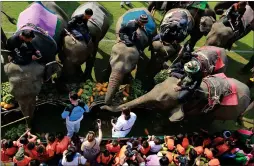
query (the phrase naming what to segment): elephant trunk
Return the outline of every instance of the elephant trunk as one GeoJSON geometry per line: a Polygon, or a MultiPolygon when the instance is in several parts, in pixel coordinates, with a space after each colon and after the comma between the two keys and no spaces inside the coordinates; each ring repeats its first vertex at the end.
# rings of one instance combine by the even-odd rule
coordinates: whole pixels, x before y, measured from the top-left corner
{"type": "Polygon", "coordinates": [[[24,117],[28,117],[27,116],[29,117],[27,122],[28,126],[31,126],[31,120],[33,119],[35,107],[36,107],[36,96],[26,96],[28,97],[24,97],[21,99],[17,99],[18,101],[18,103],[22,111],[24,117]]]}
{"type": "Polygon", "coordinates": [[[140,106],[147,106],[154,103],[155,105],[154,100],[155,102],[153,95],[152,97],[151,90],[150,92],[131,101],[121,105],[117,108],[117,110],[121,110],[122,108],[126,107],[130,109],[139,107],[140,106]]]}
{"type": "Polygon", "coordinates": [[[108,105],[110,105],[112,102],[112,100],[120,85],[123,80],[124,76],[124,73],[118,72],[120,71],[112,70],[111,74],[110,75],[109,81],[108,88],[105,99],[105,103],[108,105]]]}

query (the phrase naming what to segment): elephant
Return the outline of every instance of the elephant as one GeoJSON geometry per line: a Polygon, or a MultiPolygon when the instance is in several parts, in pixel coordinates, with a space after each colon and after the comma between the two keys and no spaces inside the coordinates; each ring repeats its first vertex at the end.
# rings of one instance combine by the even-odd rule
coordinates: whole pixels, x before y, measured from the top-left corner
{"type": "MultiPolygon", "coordinates": [[[[228,80],[220,79],[214,75],[212,77],[208,76],[209,77],[204,78],[199,89],[196,89],[191,98],[188,102],[181,105],[177,100],[179,93],[174,90],[174,88],[177,84],[178,80],[177,78],[171,77],[167,78],[164,82],[158,84],[150,91],[144,95],[129,102],[123,104],[119,106],[101,106],[101,109],[105,109],[110,111],[117,112],[121,111],[125,107],[129,108],[129,109],[141,107],[144,108],[152,108],[156,110],[166,110],[170,112],[169,120],[172,122],[177,122],[182,120],[185,116],[188,117],[202,115],[211,115],[214,119],[221,120],[237,120],[238,116],[247,108],[250,102],[250,90],[246,85],[239,81],[233,78],[225,78],[228,80]],[[209,108],[207,113],[204,108],[210,103],[209,98],[215,96],[210,96],[211,84],[206,82],[213,80],[212,79],[216,80],[216,85],[215,87],[219,88],[223,85],[228,81],[235,84],[236,91],[231,91],[235,94],[234,96],[234,100],[238,99],[238,105],[237,102],[229,104],[219,104],[209,108]]],[[[224,95],[226,91],[224,91],[220,94],[224,95]]]]}
{"type": "MultiPolygon", "coordinates": [[[[220,2],[219,2],[215,5],[214,10],[217,15],[222,15],[224,12],[224,10],[230,8],[234,3],[238,3],[234,1],[222,1],[220,2]]],[[[252,1],[248,1],[248,3],[252,9],[253,11],[254,9],[254,2],[252,1]]]]}
{"type": "Polygon", "coordinates": [[[41,89],[43,82],[45,78],[49,78],[57,71],[61,70],[60,65],[54,61],[59,47],[61,43],[61,33],[67,25],[68,18],[65,12],[54,2],[35,2],[30,5],[24,11],[20,13],[18,20],[17,27],[17,33],[22,30],[29,29],[33,31],[36,37],[31,41],[34,47],[41,52],[42,57],[38,61],[34,61],[27,65],[19,65],[11,62],[4,65],[4,70],[7,75],[9,79],[11,93],[17,101],[24,116],[29,116],[29,119],[27,121],[28,125],[31,125],[31,121],[33,117],[36,104],[36,97],[39,93],[41,89]],[[43,21],[47,19],[46,18],[51,20],[49,21],[43,21]],[[41,13],[37,14],[39,10],[41,13]]]}
{"type": "Polygon", "coordinates": [[[88,44],[84,41],[75,40],[69,35],[65,35],[63,42],[63,46],[59,56],[63,65],[62,73],[61,77],[65,80],[74,80],[78,78],[82,75],[81,66],[86,61],[86,70],[83,78],[92,78],[91,74],[92,70],[94,64],[99,43],[103,38],[106,34],[109,28],[110,24],[110,14],[103,6],[96,2],[89,2],[81,5],[76,9],[72,15],[73,17],[79,14],[83,14],[86,9],[90,7],[93,11],[93,15],[87,23],[88,28],[91,36],[92,36],[92,40],[89,41],[88,44]]]}
{"type": "Polygon", "coordinates": [[[111,55],[109,62],[110,62],[109,71],[111,71],[109,79],[109,83],[107,92],[105,98],[105,103],[108,104],[112,104],[112,100],[115,94],[123,80],[125,76],[126,76],[131,73],[131,71],[135,68],[138,63],[140,56],[140,52],[135,45],[127,47],[120,39],[119,35],[119,31],[121,27],[122,22],[125,21],[127,22],[133,19],[137,18],[142,14],[146,14],[148,17],[148,23],[144,26],[146,26],[147,32],[139,28],[136,30],[138,38],[139,36],[139,41],[142,48],[142,50],[149,46],[151,39],[151,37],[155,35],[156,31],[156,26],[155,22],[150,13],[146,8],[135,8],[129,10],[122,15],[118,20],[116,26],[117,41],[112,48],[111,55]]]}
{"type": "Polygon", "coordinates": [[[161,40],[152,42],[151,51],[151,58],[147,69],[156,68],[148,72],[149,74],[148,78],[152,79],[159,71],[163,69],[164,65],[168,60],[172,60],[176,57],[177,53],[182,54],[182,52],[186,50],[186,47],[188,47],[188,50],[193,51],[193,49],[197,41],[204,35],[207,35],[216,19],[216,17],[214,11],[207,6],[208,7],[204,10],[200,10],[196,8],[190,7],[192,8],[184,9],[178,8],[169,10],[165,15],[165,16],[162,21],[163,22],[170,14],[180,10],[185,12],[188,16],[189,20],[188,31],[187,37],[188,33],[191,36],[189,40],[184,44],[184,48],[181,52],[181,46],[177,43],[167,43],[161,40]],[[204,27],[206,28],[200,29],[200,25],[205,18],[206,21],[204,27]]]}
{"type": "Polygon", "coordinates": [[[212,26],[211,31],[208,33],[205,45],[214,46],[225,48],[229,49],[230,50],[233,43],[248,34],[252,29],[253,32],[254,28],[254,16],[253,9],[248,5],[246,5],[246,10],[244,14],[242,19],[245,30],[242,34],[235,35],[234,31],[234,27],[229,26],[225,26],[224,23],[223,23],[226,17],[225,15],[222,16],[220,20],[216,21],[212,26]]]}

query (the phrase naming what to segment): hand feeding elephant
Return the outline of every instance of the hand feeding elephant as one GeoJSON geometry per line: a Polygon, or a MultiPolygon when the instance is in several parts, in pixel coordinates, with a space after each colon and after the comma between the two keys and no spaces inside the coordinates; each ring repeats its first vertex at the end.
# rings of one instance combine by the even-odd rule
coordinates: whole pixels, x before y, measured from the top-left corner
{"type": "MultiPolygon", "coordinates": [[[[254,28],[254,13],[252,8],[247,4],[245,8],[246,8],[246,10],[241,20],[243,25],[243,32],[239,30],[241,32],[237,33],[234,31],[236,31],[234,26],[230,23],[226,27],[227,22],[232,22],[227,19],[227,16],[223,15],[220,20],[216,21],[212,26],[212,28],[208,35],[207,34],[207,39],[205,45],[207,45],[221,47],[229,49],[231,49],[232,44],[236,41],[247,35],[252,29],[253,32],[254,28]]],[[[206,22],[206,20],[203,21],[206,22]]]]}
{"type": "MultiPolygon", "coordinates": [[[[208,3],[205,9],[201,9],[193,7],[189,7],[188,9],[184,9],[178,8],[169,10],[165,15],[162,21],[160,26],[161,28],[164,26],[169,24],[169,22],[173,22],[175,23],[179,22],[179,19],[187,17],[188,18],[186,31],[184,36],[181,40],[177,42],[173,41],[165,41],[161,38],[158,40],[153,41],[151,51],[151,59],[148,67],[150,70],[152,65],[155,70],[149,71],[149,78],[153,78],[159,71],[163,69],[164,65],[164,63],[168,61],[169,59],[174,58],[180,50],[181,47],[180,47],[179,43],[183,41],[189,34],[191,37],[184,45],[184,52],[187,48],[188,51],[193,51],[193,49],[197,41],[204,35],[207,35],[216,19],[214,11],[209,8],[208,3]],[[204,27],[205,25],[205,28],[200,29],[200,24],[203,19],[207,20],[203,26],[204,27]]],[[[181,51],[179,54],[183,53],[181,51]]]]}
{"type": "Polygon", "coordinates": [[[110,24],[110,20],[109,13],[103,6],[96,2],[89,2],[79,6],[74,12],[71,17],[81,14],[83,14],[86,9],[89,8],[93,10],[93,16],[89,20],[87,24],[90,33],[93,39],[89,41],[88,44],[84,41],[80,41],[78,40],[74,41],[72,37],[68,35],[64,37],[63,49],[60,55],[61,60],[63,65],[62,76],[68,80],[78,78],[77,74],[81,74],[81,65],[86,62],[85,78],[92,78],[91,74],[92,70],[95,60],[98,48],[99,43],[103,38],[106,34],[109,28],[110,24]]]}
{"type": "Polygon", "coordinates": [[[12,63],[13,62],[9,63],[4,66],[5,71],[9,78],[11,94],[13,94],[15,98],[18,102],[22,112],[24,116],[30,116],[29,123],[33,117],[34,109],[35,111],[36,97],[40,91],[43,83],[43,79],[55,73],[53,72],[60,69],[59,64],[53,62],[59,46],[60,48],[61,33],[67,25],[68,18],[64,11],[58,6],[53,2],[35,2],[30,5],[24,11],[20,13],[18,20],[17,27],[17,34],[19,34],[21,30],[29,29],[33,31],[35,35],[35,38],[33,38],[32,43],[35,49],[40,51],[42,56],[38,61],[34,61],[27,65],[20,65],[12,63]],[[46,67],[44,63],[48,63],[46,67]]]}
{"type": "Polygon", "coordinates": [[[138,38],[138,43],[139,41],[143,51],[150,44],[149,42],[151,38],[154,34],[156,29],[156,25],[154,20],[149,12],[144,8],[134,8],[136,9],[131,9],[129,10],[120,17],[117,22],[116,27],[117,41],[112,48],[110,60],[111,71],[108,88],[105,99],[105,103],[107,104],[111,104],[114,96],[125,76],[131,73],[131,72],[136,66],[140,57],[140,52],[135,45],[127,47],[120,39],[119,36],[119,31],[123,22],[128,22],[135,19],[139,18],[140,15],[145,14],[148,16],[148,22],[145,26],[146,30],[146,32],[140,28],[136,30],[138,38]]]}
{"type": "Polygon", "coordinates": [[[212,115],[218,120],[236,120],[241,113],[247,108],[250,102],[250,91],[248,87],[244,84],[236,79],[230,78],[226,78],[222,72],[221,74],[211,76],[204,78],[201,84],[200,89],[195,90],[191,98],[188,102],[183,105],[179,105],[177,98],[178,98],[179,92],[174,91],[174,87],[177,85],[178,79],[173,77],[168,77],[165,81],[161,83],[156,85],[151,91],[144,95],[136,99],[116,107],[102,106],[101,109],[105,109],[110,111],[117,112],[121,111],[124,106],[131,109],[140,107],[153,108],[157,110],[165,110],[170,111],[170,115],[169,120],[172,122],[180,121],[184,118],[184,114],[189,115],[201,115],[208,111],[210,111],[206,113],[212,115]],[[184,111],[183,114],[181,107],[184,111]],[[218,105],[216,104],[221,103],[218,105]]]}

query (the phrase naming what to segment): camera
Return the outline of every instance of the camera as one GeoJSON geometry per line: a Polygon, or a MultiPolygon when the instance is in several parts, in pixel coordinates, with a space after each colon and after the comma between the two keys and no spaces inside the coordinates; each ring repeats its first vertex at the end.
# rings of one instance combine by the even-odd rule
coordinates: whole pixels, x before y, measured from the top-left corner
{"type": "Polygon", "coordinates": [[[131,148],[129,144],[126,148],[125,155],[126,157],[130,157],[134,156],[134,153],[131,148]]]}

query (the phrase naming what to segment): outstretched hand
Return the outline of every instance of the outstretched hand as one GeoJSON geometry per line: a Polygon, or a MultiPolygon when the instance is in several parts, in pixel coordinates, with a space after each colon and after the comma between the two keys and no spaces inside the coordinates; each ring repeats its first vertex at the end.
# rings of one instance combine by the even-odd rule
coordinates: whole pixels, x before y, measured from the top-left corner
{"type": "Polygon", "coordinates": [[[176,92],[182,89],[181,88],[180,86],[176,86],[174,89],[176,92]]]}

